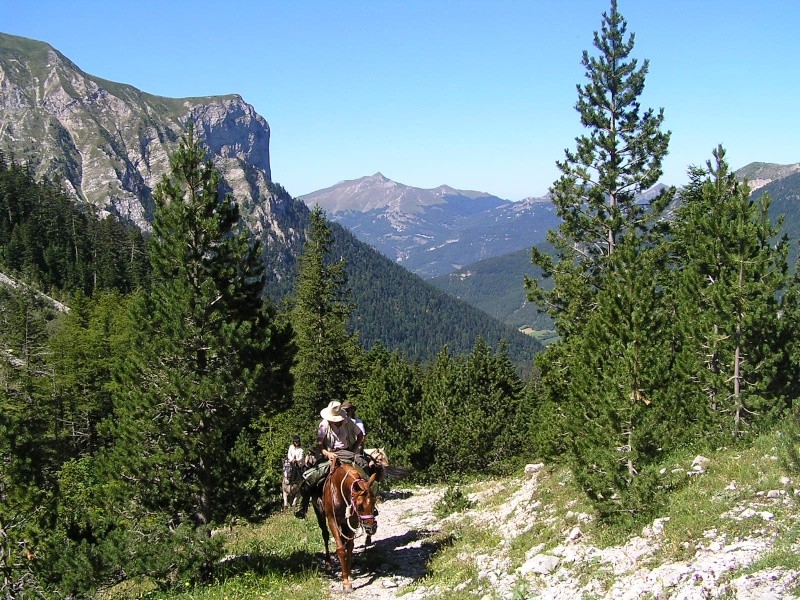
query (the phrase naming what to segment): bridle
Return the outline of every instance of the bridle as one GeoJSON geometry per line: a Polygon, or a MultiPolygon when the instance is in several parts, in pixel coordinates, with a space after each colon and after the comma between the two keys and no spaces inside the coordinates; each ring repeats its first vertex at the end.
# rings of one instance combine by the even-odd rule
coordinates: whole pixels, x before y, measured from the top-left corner
{"type": "MultiPolygon", "coordinates": [[[[348,528],[354,535],[348,536],[343,533],[341,527],[339,527],[340,534],[347,539],[353,539],[357,536],[357,531],[362,528],[362,522],[370,520],[377,522],[374,512],[367,514],[363,514],[359,513],[355,501],[355,489],[358,483],[362,482],[368,484],[366,480],[359,476],[354,478],[350,486],[350,500],[345,509],[345,522],[348,528]],[[354,528],[350,523],[350,520],[354,514],[359,518],[354,528]]],[[[343,500],[345,497],[345,482],[348,477],[353,475],[352,471],[348,471],[342,479],[340,483],[340,493],[343,500]]]]}

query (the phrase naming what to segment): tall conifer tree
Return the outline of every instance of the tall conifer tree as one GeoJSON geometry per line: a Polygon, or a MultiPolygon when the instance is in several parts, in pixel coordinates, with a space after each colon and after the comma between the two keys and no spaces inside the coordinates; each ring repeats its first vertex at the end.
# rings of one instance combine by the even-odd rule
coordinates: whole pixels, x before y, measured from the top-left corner
{"type": "Polygon", "coordinates": [[[533,263],[542,268],[544,276],[553,278],[553,290],[547,291],[532,280],[526,280],[530,299],[546,306],[554,318],[560,335],[564,337],[578,330],[593,305],[593,297],[601,285],[600,279],[608,258],[628,231],[643,232],[652,227],[669,201],[669,194],[662,194],[648,205],[639,202],[636,196],[654,185],[662,174],[661,165],[667,151],[670,133],[661,131],[664,109],[640,111],[639,98],[643,91],[650,63],[646,59],[641,66],[631,55],[634,46],[634,33],[626,38],[627,23],[617,9],[617,0],[612,0],[610,11],[603,14],[602,30],[594,34],[595,57],[584,51],[582,61],[588,83],[577,86],[578,100],[575,107],[587,133],[576,138],[576,151],[565,150],[565,160],[556,163],[563,176],[551,187],[552,199],[562,220],[558,230],[550,232],[549,239],[557,251],[556,262],[543,252],[533,249],[533,263]]]}
{"type": "Polygon", "coordinates": [[[654,284],[651,274],[659,269],[652,264],[662,256],[661,249],[640,248],[634,235],[622,240],[609,261],[613,267],[604,278],[604,287],[597,297],[597,307],[588,318],[582,336],[569,339],[574,349],[569,361],[566,386],[567,444],[576,478],[602,515],[635,514],[652,506],[652,478],[640,479],[643,474],[652,475],[652,468],[665,453],[679,445],[684,438],[684,420],[687,412],[670,394],[672,347],[669,324],[661,287],[654,284]]]}
{"type": "Polygon", "coordinates": [[[332,400],[343,402],[355,392],[359,348],[354,334],[349,333],[347,328],[351,308],[347,298],[347,285],[344,260],[333,261],[330,256],[333,243],[333,232],[325,217],[324,211],[317,204],[312,211],[304,250],[300,260],[300,265],[295,291],[292,324],[295,330],[296,362],[292,371],[294,376],[294,413],[298,420],[298,426],[307,427],[316,423],[318,412],[332,400]]]}
{"type": "Polygon", "coordinates": [[[264,280],[259,244],[252,243],[233,198],[219,193],[219,175],[190,127],[171,160],[172,170],[155,188],[156,211],[149,254],[153,268],[151,288],[138,308],[137,348],[122,371],[115,401],[118,444],[114,458],[121,478],[134,482],[136,495],[148,508],[167,513],[179,521],[188,519],[201,524],[219,520],[238,510],[234,505],[245,475],[232,452],[269,401],[265,384],[264,353],[269,344],[270,324],[261,297],[264,280]]]}
{"type": "Polygon", "coordinates": [[[419,367],[408,363],[398,352],[388,352],[379,342],[365,356],[366,372],[361,384],[361,392],[358,404],[358,414],[369,427],[367,434],[367,444],[371,447],[385,447],[391,454],[391,460],[396,464],[407,464],[415,450],[416,432],[420,424],[419,413],[422,395],[421,374],[419,367]]]}
{"type": "Polygon", "coordinates": [[[768,214],[770,199],[766,194],[753,201],[747,184],[738,182],[728,166],[723,147],[717,147],[705,170],[691,169],[689,185],[683,191],[675,222],[673,242],[675,266],[674,304],[679,307],[677,322],[681,327],[683,377],[694,382],[695,393],[701,396],[704,411],[712,417],[715,432],[726,437],[741,437],[782,410],[781,391],[775,388],[775,381],[789,379],[781,345],[780,295],[787,283],[787,241],[778,237],[782,223],[773,224],[768,214]]]}
{"type": "Polygon", "coordinates": [[[562,174],[550,190],[562,223],[548,236],[556,251],[554,258],[534,249],[531,259],[554,284],[550,290],[528,278],[529,299],[545,307],[554,319],[560,339],[537,358],[543,382],[538,407],[540,415],[555,416],[563,431],[551,431],[541,439],[552,450],[567,448],[579,483],[604,514],[637,510],[628,499],[638,477],[662,447],[659,433],[662,416],[669,414],[667,401],[657,392],[665,377],[665,364],[661,294],[658,287],[663,271],[663,226],[660,218],[672,195],[672,190],[660,194],[648,204],[638,197],[658,181],[671,133],[662,131],[663,111],[641,110],[639,104],[650,62],[633,59],[634,34],[627,35],[627,24],[612,0],[609,12],[603,14],[601,31],[594,34],[595,57],[584,51],[582,61],[588,82],[578,86],[577,110],[586,133],[576,138],[576,150],[565,150],[565,159],[557,164],[562,174]]]}

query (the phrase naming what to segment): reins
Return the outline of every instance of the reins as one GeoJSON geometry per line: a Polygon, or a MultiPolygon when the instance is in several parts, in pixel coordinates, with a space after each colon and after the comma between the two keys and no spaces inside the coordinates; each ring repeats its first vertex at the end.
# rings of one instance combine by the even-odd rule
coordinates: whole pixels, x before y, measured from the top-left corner
{"type": "MultiPolygon", "coordinates": [[[[358,530],[362,528],[362,521],[371,520],[375,520],[375,516],[372,512],[367,515],[363,515],[359,514],[355,503],[354,492],[357,483],[361,482],[368,483],[361,476],[355,477],[350,486],[350,497],[345,509],[345,522],[348,528],[354,535],[348,536],[343,533],[342,529],[337,520],[337,525],[341,536],[349,540],[356,539],[358,530]],[[350,525],[350,520],[354,513],[359,519],[355,527],[350,525]]],[[[353,475],[353,472],[349,470],[342,478],[339,485],[341,498],[345,501],[345,481],[347,477],[353,475]]]]}

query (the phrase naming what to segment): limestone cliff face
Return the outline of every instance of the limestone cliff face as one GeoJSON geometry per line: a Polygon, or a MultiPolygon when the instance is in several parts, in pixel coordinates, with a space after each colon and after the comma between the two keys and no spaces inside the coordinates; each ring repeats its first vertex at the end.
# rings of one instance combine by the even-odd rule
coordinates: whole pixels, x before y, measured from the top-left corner
{"type": "Polygon", "coordinates": [[[209,149],[210,156],[222,175],[224,191],[230,191],[239,203],[243,213],[268,244],[274,239],[296,242],[297,232],[282,227],[280,216],[287,200],[271,192],[269,144],[269,123],[238,95],[174,99],[150,95],[128,85],[107,81],[86,73],[48,44],[0,33],[0,151],[35,166],[35,174],[57,180],[78,199],[148,230],[153,211],[152,190],[163,174],[169,171],[169,157],[189,122],[194,123],[195,133],[209,149]]]}

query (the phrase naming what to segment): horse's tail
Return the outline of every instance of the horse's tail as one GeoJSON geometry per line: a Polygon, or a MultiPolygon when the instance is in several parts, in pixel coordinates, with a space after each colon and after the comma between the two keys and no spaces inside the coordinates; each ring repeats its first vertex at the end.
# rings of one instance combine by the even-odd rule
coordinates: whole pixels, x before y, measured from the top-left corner
{"type": "Polygon", "coordinates": [[[383,479],[391,479],[395,480],[402,479],[407,477],[413,473],[413,469],[408,467],[398,466],[387,466],[382,468],[383,474],[383,479]]]}

